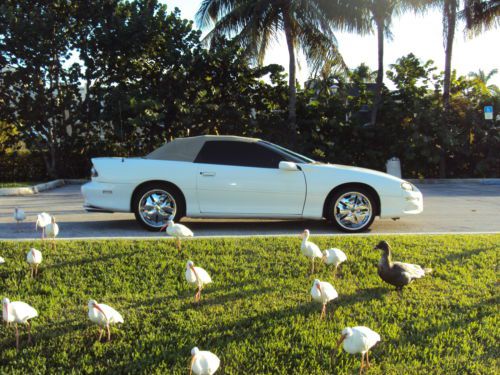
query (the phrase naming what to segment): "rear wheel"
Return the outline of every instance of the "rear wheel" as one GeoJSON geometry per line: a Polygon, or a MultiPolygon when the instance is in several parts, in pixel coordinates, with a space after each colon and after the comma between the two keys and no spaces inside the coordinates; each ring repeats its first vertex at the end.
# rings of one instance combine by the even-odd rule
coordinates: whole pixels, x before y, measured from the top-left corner
{"type": "Polygon", "coordinates": [[[151,231],[159,231],[167,222],[172,215],[175,221],[181,220],[184,210],[184,201],[177,189],[166,183],[153,183],[144,186],[137,190],[132,203],[135,216],[137,221],[145,228],[151,231]]]}
{"type": "Polygon", "coordinates": [[[336,192],[332,197],[329,206],[328,212],[329,218],[338,229],[344,232],[356,233],[365,231],[370,227],[374,220],[377,211],[376,202],[372,192],[362,187],[358,188],[346,187],[336,192]]]}

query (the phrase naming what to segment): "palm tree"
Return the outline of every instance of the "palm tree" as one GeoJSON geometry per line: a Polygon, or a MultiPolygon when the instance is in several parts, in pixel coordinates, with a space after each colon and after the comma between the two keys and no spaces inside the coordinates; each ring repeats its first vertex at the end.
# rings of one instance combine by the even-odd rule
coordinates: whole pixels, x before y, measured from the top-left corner
{"type": "Polygon", "coordinates": [[[485,1],[481,0],[465,0],[464,8],[460,13],[460,17],[466,20],[466,29],[470,37],[476,36],[487,30],[500,26],[500,2],[496,0],[485,1]]]}
{"type": "Polygon", "coordinates": [[[494,69],[487,73],[481,69],[477,72],[470,72],[468,75],[469,77],[479,83],[480,89],[481,87],[482,94],[489,96],[494,96],[499,94],[500,90],[497,85],[493,84],[488,85],[488,81],[496,74],[498,73],[498,69],[494,69]]]}
{"type": "Polygon", "coordinates": [[[203,0],[196,16],[197,22],[201,28],[213,27],[205,38],[208,42],[221,35],[228,35],[232,37],[261,65],[266,52],[272,42],[277,40],[279,33],[284,32],[288,49],[289,59],[289,91],[288,118],[291,135],[291,142],[294,144],[297,132],[296,125],[296,49],[302,50],[313,72],[322,72],[326,74],[335,67],[346,67],[338,50],[334,31],[335,27],[347,29],[354,27],[361,30],[364,21],[351,5],[349,0],[203,0]],[[326,16],[327,9],[330,14],[337,14],[336,18],[326,16]]]}
{"type": "Polygon", "coordinates": [[[457,17],[457,10],[460,4],[460,0],[443,0],[443,33],[445,49],[445,63],[443,87],[443,105],[446,112],[449,108],[450,91],[451,79],[451,63],[453,46],[457,17]]]}
{"type": "Polygon", "coordinates": [[[400,15],[408,10],[412,10],[416,11],[424,8],[427,2],[420,0],[367,0],[365,6],[365,16],[369,17],[376,28],[378,49],[378,66],[376,79],[375,92],[371,116],[371,124],[376,125],[377,114],[381,104],[381,93],[383,85],[384,67],[384,41],[385,37],[390,37],[391,34],[390,29],[393,15],[400,15]]]}

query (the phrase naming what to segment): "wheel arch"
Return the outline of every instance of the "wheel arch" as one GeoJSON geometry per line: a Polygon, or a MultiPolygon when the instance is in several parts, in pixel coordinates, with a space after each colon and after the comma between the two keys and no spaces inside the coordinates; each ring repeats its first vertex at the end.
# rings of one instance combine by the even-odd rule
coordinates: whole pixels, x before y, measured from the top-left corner
{"type": "Polygon", "coordinates": [[[379,216],[381,211],[381,206],[380,197],[377,191],[373,187],[369,185],[364,183],[354,182],[346,183],[337,186],[331,190],[327,196],[324,201],[323,210],[323,217],[328,218],[329,216],[328,209],[329,203],[335,193],[342,189],[347,188],[363,188],[369,191],[373,196],[375,200],[376,208],[374,214],[375,216],[379,216]]]}
{"type": "Polygon", "coordinates": [[[179,195],[179,197],[183,200],[182,204],[183,212],[181,212],[181,216],[185,216],[187,209],[187,204],[186,199],[182,191],[178,186],[171,182],[163,180],[149,180],[144,182],[143,182],[135,187],[134,191],[132,193],[130,201],[130,206],[132,213],[134,210],[133,204],[136,195],[139,190],[146,186],[151,185],[160,184],[169,186],[172,189],[176,191],[179,195]]]}

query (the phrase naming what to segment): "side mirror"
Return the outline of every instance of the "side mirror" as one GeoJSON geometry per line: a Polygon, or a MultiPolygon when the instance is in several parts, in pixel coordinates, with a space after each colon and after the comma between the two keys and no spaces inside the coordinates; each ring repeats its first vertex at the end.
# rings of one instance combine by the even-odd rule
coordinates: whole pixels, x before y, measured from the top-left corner
{"type": "Polygon", "coordinates": [[[279,169],[286,171],[298,171],[299,169],[299,167],[293,162],[281,161],[279,164],[279,169]]]}

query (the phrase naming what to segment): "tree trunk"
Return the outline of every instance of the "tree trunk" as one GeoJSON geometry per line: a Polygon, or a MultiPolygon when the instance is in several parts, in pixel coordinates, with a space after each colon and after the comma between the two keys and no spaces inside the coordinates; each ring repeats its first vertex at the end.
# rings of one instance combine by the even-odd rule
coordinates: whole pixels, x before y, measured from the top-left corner
{"type": "Polygon", "coordinates": [[[456,0],[446,0],[444,4],[445,39],[445,68],[444,72],[443,93],[443,104],[446,112],[449,108],[450,89],[451,75],[451,65],[452,53],[454,38],[456,23],[456,15],[457,5],[456,0]]]}
{"type": "Polygon", "coordinates": [[[296,112],[296,75],[295,52],[293,34],[293,29],[289,12],[289,7],[287,6],[283,11],[284,25],[286,38],[289,55],[289,96],[288,115],[289,129],[291,133],[290,138],[291,146],[295,146],[297,135],[296,112]]]}
{"type": "Polygon", "coordinates": [[[383,18],[377,17],[376,22],[377,29],[378,49],[378,68],[377,73],[375,90],[372,110],[371,117],[371,124],[376,126],[377,114],[381,104],[381,94],[383,82],[384,67],[383,63],[384,51],[384,22],[383,18]]]}
{"type": "MultiPolygon", "coordinates": [[[[443,12],[445,31],[444,30],[445,38],[445,64],[443,88],[443,99],[444,115],[443,117],[445,122],[444,126],[451,126],[448,122],[449,116],[450,89],[451,83],[451,62],[456,22],[457,0],[445,0],[443,12]]],[[[441,178],[446,178],[446,153],[445,141],[441,140],[442,145],[440,154],[439,173],[441,178]]]]}

